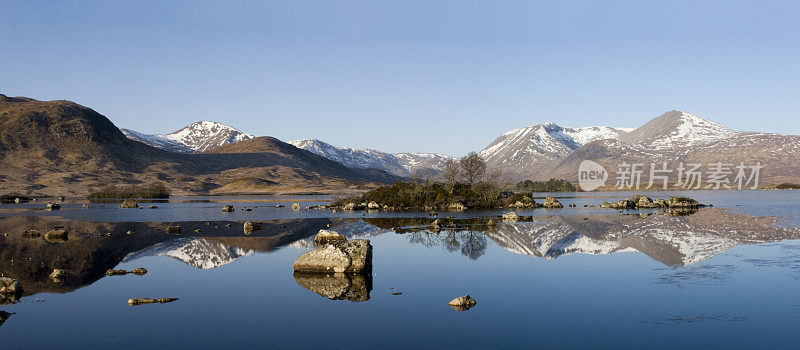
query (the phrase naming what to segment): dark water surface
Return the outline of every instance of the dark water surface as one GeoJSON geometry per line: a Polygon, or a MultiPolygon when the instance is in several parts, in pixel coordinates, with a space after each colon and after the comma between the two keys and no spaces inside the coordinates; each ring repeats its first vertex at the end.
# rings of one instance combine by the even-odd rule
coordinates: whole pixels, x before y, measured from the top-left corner
{"type": "MultiPolygon", "coordinates": [[[[118,203],[94,203],[66,201],[61,211],[43,212],[44,202],[0,205],[0,248],[0,275],[18,278],[27,292],[17,302],[0,306],[2,348],[207,348],[211,347],[332,348],[388,347],[393,348],[589,348],[796,348],[800,339],[800,192],[796,191],[690,192],[698,201],[716,205],[685,217],[651,211],[642,212],[582,207],[628,196],[627,192],[561,194],[563,204],[576,203],[578,208],[519,211],[528,218],[521,222],[487,225],[487,219],[507,211],[439,213],[439,218],[453,217],[453,227],[435,233],[420,228],[433,220],[424,213],[335,213],[325,210],[296,211],[273,206],[300,201],[303,206],[326,202],[326,197],[188,197],[155,204],[159,209],[118,209],[118,203]],[[292,275],[292,261],[313,247],[313,234],[327,226],[347,236],[370,239],[373,246],[373,275],[304,277],[292,275]],[[67,241],[30,236],[31,230],[44,231],[60,225],[70,230],[67,241]],[[181,300],[166,304],[128,306],[127,299],[135,297],[175,297],[181,300]],[[468,293],[477,300],[477,307],[459,313],[446,302],[468,293]],[[108,268],[147,268],[145,276],[104,276],[108,268]],[[243,220],[262,220],[264,228],[249,235],[242,234],[243,220]],[[59,283],[47,277],[57,267],[70,273],[59,283]],[[253,211],[220,212],[220,205],[230,203],[253,211]],[[165,234],[164,227],[178,223],[183,228],[181,236],[165,234]],[[777,223],[766,216],[779,216],[777,223]]],[[[652,192],[652,197],[675,195],[667,192],[652,192]]]]}

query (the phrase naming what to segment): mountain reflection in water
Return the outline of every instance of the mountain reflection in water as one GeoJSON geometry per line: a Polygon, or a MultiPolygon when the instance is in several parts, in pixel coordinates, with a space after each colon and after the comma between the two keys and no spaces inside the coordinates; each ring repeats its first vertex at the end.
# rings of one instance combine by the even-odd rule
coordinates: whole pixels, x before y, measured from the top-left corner
{"type": "MultiPolygon", "coordinates": [[[[776,227],[774,218],[749,216],[711,208],[686,216],[654,215],[578,215],[526,217],[521,222],[489,224],[489,218],[454,220],[442,219],[443,225],[440,230],[427,229],[432,218],[310,219],[266,221],[263,229],[244,236],[241,222],[181,222],[182,232],[180,236],[166,234],[163,229],[172,223],[146,223],[138,222],[106,223],[67,220],[56,217],[26,217],[16,216],[0,218],[0,232],[8,234],[0,238],[0,275],[15,278],[24,286],[26,295],[48,292],[68,292],[97,281],[120,262],[132,261],[145,256],[170,256],[199,269],[213,269],[256,253],[267,253],[284,246],[305,249],[314,248],[313,237],[321,228],[329,228],[348,237],[366,237],[384,234],[402,234],[411,245],[440,246],[447,252],[461,254],[473,260],[480,259],[492,242],[512,253],[550,259],[573,253],[592,254],[606,254],[638,251],[667,266],[684,266],[693,264],[721,253],[734,246],[800,238],[799,229],[776,227]],[[62,242],[49,242],[42,237],[46,231],[58,226],[69,230],[69,238],[62,242]],[[48,277],[55,268],[65,270],[68,276],[57,283],[48,277]],[[43,234],[38,237],[22,234],[34,229],[43,234]]],[[[306,289],[330,299],[356,301],[367,300],[372,287],[371,276],[316,276],[294,275],[295,281],[306,289]]]]}

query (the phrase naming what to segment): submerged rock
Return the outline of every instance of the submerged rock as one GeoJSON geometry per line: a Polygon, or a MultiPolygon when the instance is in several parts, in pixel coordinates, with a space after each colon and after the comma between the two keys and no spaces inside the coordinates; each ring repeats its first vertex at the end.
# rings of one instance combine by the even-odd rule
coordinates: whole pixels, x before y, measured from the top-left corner
{"type": "Polygon", "coordinates": [[[138,203],[134,200],[129,198],[130,199],[126,199],[120,206],[120,208],[139,208],[139,207],[138,203]]]}
{"type": "Polygon", "coordinates": [[[128,300],[128,304],[132,306],[147,304],[164,303],[168,303],[173,302],[179,300],[178,298],[154,298],[156,299],[150,298],[132,298],[128,300]]]}
{"type": "Polygon", "coordinates": [[[106,275],[111,276],[125,275],[130,274],[134,274],[140,276],[147,274],[148,271],[144,268],[137,268],[135,269],[130,271],[122,269],[117,270],[111,269],[107,270],[106,275]]]}
{"type": "Polygon", "coordinates": [[[520,218],[518,214],[514,212],[510,212],[505,214],[502,216],[503,221],[508,222],[515,222],[519,221],[520,218]]]}
{"type": "Polygon", "coordinates": [[[549,196],[547,196],[542,206],[546,208],[563,208],[563,206],[558,200],[553,197],[549,196]]]}
{"type": "Polygon", "coordinates": [[[333,272],[366,273],[371,272],[372,247],[369,240],[363,239],[355,239],[357,240],[332,242],[308,252],[297,258],[293,265],[294,271],[301,272],[328,273],[333,272]]]}
{"type": "Polygon", "coordinates": [[[475,306],[477,302],[471,296],[467,294],[467,295],[453,299],[448,304],[454,309],[458,311],[465,311],[475,306]]]}
{"type": "Polygon", "coordinates": [[[226,205],[222,207],[222,211],[225,212],[234,212],[235,210],[233,206],[231,205],[226,205]]]}
{"type": "Polygon", "coordinates": [[[320,229],[314,239],[316,246],[322,246],[330,243],[339,242],[343,242],[347,240],[344,236],[334,231],[324,229],[320,229]]]}
{"type": "Polygon", "coordinates": [[[371,275],[367,274],[355,274],[335,273],[331,274],[311,273],[295,272],[293,275],[297,283],[305,289],[332,300],[348,300],[354,302],[362,302],[370,299],[370,293],[372,289],[372,282],[371,275]]]}

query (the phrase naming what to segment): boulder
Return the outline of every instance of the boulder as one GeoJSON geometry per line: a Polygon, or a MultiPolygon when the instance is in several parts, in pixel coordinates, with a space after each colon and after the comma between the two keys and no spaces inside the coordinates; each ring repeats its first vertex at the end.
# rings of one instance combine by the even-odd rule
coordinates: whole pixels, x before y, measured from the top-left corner
{"type": "Polygon", "coordinates": [[[263,226],[262,223],[246,221],[243,226],[243,230],[245,234],[249,234],[255,231],[261,230],[263,226]]]}
{"type": "Polygon", "coordinates": [[[508,222],[515,222],[519,221],[520,218],[518,214],[514,212],[510,212],[505,214],[502,216],[503,221],[508,222]]]}
{"type": "Polygon", "coordinates": [[[299,210],[301,209],[301,205],[298,203],[293,203],[291,207],[294,210],[299,210]]]}
{"type": "Polygon", "coordinates": [[[372,287],[371,275],[367,274],[352,274],[338,273],[328,274],[295,272],[293,276],[298,284],[308,290],[322,296],[332,300],[348,300],[352,302],[360,302],[369,300],[372,287]]]}
{"type": "Polygon", "coordinates": [[[314,239],[316,246],[322,246],[330,243],[337,242],[343,242],[347,240],[344,236],[334,231],[324,229],[320,229],[314,239]]]}
{"type": "Polygon", "coordinates": [[[448,205],[448,209],[454,211],[462,211],[466,210],[466,208],[462,203],[458,202],[455,202],[448,205]]]}
{"type": "Polygon", "coordinates": [[[571,207],[576,207],[576,204],[574,203],[572,203],[567,206],[571,207]]]}
{"type": "Polygon", "coordinates": [[[304,254],[297,258],[293,265],[294,271],[299,272],[322,273],[340,272],[357,273],[366,273],[371,272],[372,247],[369,240],[363,239],[340,242],[333,242],[317,248],[304,254]]]}
{"type": "Polygon", "coordinates": [[[669,208],[696,208],[700,206],[696,200],[686,197],[671,197],[666,203],[669,208]]]}
{"type": "Polygon", "coordinates": [[[556,199],[550,196],[547,196],[542,206],[546,208],[563,208],[563,205],[556,199]]]}
{"type": "Polygon", "coordinates": [[[356,204],[351,202],[352,203],[348,203],[341,209],[346,210],[355,210],[356,206],[356,204]]]}
{"type": "Polygon", "coordinates": [[[53,211],[54,210],[60,210],[61,208],[60,204],[56,203],[49,203],[46,205],[46,209],[49,210],[53,211]]]}
{"type": "Polygon", "coordinates": [[[226,205],[222,207],[222,211],[225,212],[234,212],[235,210],[233,206],[231,205],[226,205]]]}
{"type": "Polygon", "coordinates": [[[370,210],[377,210],[381,209],[381,206],[377,203],[374,201],[372,201],[368,203],[367,208],[370,210]]]}
{"type": "Polygon", "coordinates": [[[120,208],[139,208],[139,207],[138,203],[134,200],[129,198],[130,199],[126,199],[120,206],[120,208]]]}
{"type": "Polygon", "coordinates": [[[64,280],[67,276],[67,272],[65,270],[59,269],[54,269],[52,273],[48,277],[55,282],[60,282],[64,280]]]}
{"type": "Polygon", "coordinates": [[[466,296],[459,297],[452,300],[448,303],[451,307],[459,311],[465,311],[475,306],[477,302],[470,295],[464,295],[466,296]]]}

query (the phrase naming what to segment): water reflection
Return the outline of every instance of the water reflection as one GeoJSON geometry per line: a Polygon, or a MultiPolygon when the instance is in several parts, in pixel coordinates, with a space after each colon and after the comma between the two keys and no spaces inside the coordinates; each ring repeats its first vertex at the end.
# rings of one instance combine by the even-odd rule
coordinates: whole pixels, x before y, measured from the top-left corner
{"type": "Polygon", "coordinates": [[[295,272],[294,277],[297,284],[310,291],[332,300],[348,300],[354,302],[360,302],[369,300],[372,287],[372,278],[371,274],[352,274],[338,273],[330,274],[308,273],[295,272]]]}
{"type": "MultiPolygon", "coordinates": [[[[367,237],[385,234],[400,235],[411,244],[429,247],[442,247],[445,252],[463,255],[477,261],[493,243],[509,252],[541,258],[553,259],[570,254],[607,254],[638,251],[667,266],[688,266],[721,253],[735,245],[771,242],[800,237],[799,229],[776,227],[774,218],[748,216],[711,208],[686,216],[658,215],[578,215],[525,217],[521,222],[491,224],[488,218],[454,220],[441,217],[441,228],[430,227],[431,218],[300,219],[265,221],[262,228],[245,237],[241,221],[181,222],[183,235],[166,234],[164,228],[175,223],[121,222],[117,223],[77,221],[54,217],[32,217],[14,216],[0,219],[0,253],[0,275],[18,279],[28,295],[46,292],[66,293],[97,281],[118,264],[149,256],[167,256],[199,269],[213,269],[257,253],[267,253],[285,245],[305,250],[313,247],[313,237],[321,228],[329,228],[348,237],[367,237]],[[60,226],[69,233],[66,240],[46,240],[43,235],[29,235],[31,231],[46,232],[60,226]],[[53,279],[48,277],[57,269],[64,270],[64,277],[53,279]]],[[[359,301],[368,300],[372,285],[370,276],[329,275],[315,276],[294,275],[299,286],[330,299],[359,301]]],[[[659,282],[680,286],[699,283],[717,283],[732,272],[724,266],[706,266],[667,273],[659,282]]],[[[800,271],[796,253],[786,257],[747,259],[753,265],[783,266],[793,271],[800,271]]]]}

